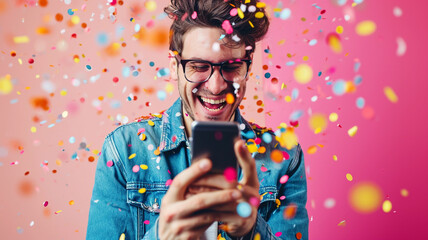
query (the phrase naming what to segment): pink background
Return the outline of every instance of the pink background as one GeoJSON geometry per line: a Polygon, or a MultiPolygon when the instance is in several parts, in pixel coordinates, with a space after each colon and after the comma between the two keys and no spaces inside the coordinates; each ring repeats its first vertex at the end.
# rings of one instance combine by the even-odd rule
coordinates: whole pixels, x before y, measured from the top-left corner
{"type": "MultiPolygon", "coordinates": [[[[426,134],[428,80],[425,76],[428,50],[425,12],[428,5],[425,1],[410,1],[408,5],[400,1],[365,1],[353,7],[350,0],[339,6],[336,0],[315,2],[321,9],[306,1],[266,1],[272,24],[267,37],[258,47],[243,112],[247,119],[275,128],[282,122],[289,124],[291,113],[300,109],[303,113],[296,131],[305,153],[308,182],[308,206],[311,239],[422,239],[428,232],[424,224],[427,212],[426,170],[428,166],[425,150],[426,134]],[[392,210],[386,214],[380,206],[374,211],[365,214],[355,211],[349,202],[350,189],[356,184],[368,181],[382,189],[382,201],[391,200],[392,210]],[[329,121],[325,131],[316,135],[309,127],[308,121],[311,114],[321,113],[328,117],[331,112],[337,112],[340,118],[334,123],[329,121]],[[362,76],[362,83],[356,87],[356,92],[336,96],[327,82],[334,82],[340,79],[352,81],[356,75],[362,76]],[[314,71],[312,82],[300,84],[294,80],[293,71],[299,63],[307,63],[314,71]],[[326,37],[340,25],[345,29],[340,36],[343,49],[342,53],[334,53],[327,44],[326,37]],[[376,22],[377,30],[369,36],[359,36],[355,31],[355,26],[364,19],[376,22]],[[367,119],[355,104],[358,97],[364,98],[366,107],[373,109],[374,116],[367,119]],[[395,104],[388,100],[383,89],[387,86],[391,87],[399,98],[395,104]],[[291,16],[284,20],[274,16],[275,8],[291,10],[291,16]],[[397,56],[397,40],[400,36],[406,43],[407,49],[403,56],[397,56]],[[285,95],[291,96],[295,87],[300,94],[289,103],[284,100],[285,95]],[[355,125],[359,128],[354,138],[348,135],[347,130],[355,125]],[[309,154],[306,150],[321,143],[315,154],[309,154]],[[393,7],[400,7],[402,16],[394,16],[393,7]],[[404,188],[410,193],[406,198],[399,193],[404,188]],[[311,47],[308,43],[311,39],[317,39],[317,43],[311,47]],[[353,181],[346,180],[347,172],[353,175],[353,181]],[[362,64],[357,71],[353,68],[356,62],[362,64]],[[347,21],[343,17],[352,13],[353,17],[347,21]],[[296,65],[286,66],[288,61],[294,61],[296,65]],[[334,203],[332,207],[325,204],[326,200],[334,203]],[[278,83],[270,81],[274,77],[278,78],[278,83]],[[257,100],[263,100],[261,106],[257,106],[257,100]],[[316,101],[310,101],[313,96],[319,97],[316,101]],[[338,161],[333,160],[333,155],[338,155],[338,161]],[[346,226],[337,226],[344,220],[346,226]],[[267,72],[271,74],[270,78],[264,77],[267,72]],[[283,82],[287,87],[280,89],[283,82]]],[[[168,1],[156,1],[157,7],[153,12],[145,7],[146,1],[128,0],[121,6],[117,5],[117,22],[110,21],[107,1],[49,1],[46,7],[37,6],[38,1],[24,0],[0,0],[0,78],[2,82],[9,73],[13,89],[7,93],[0,90],[1,111],[0,165],[1,193],[0,199],[1,239],[84,239],[97,156],[105,136],[120,123],[130,122],[137,117],[166,109],[178,96],[175,83],[168,81],[168,76],[156,77],[158,69],[169,66],[166,41],[170,20],[161,16],[161,11],[168,1]],[[49,100],[49,110],[34,107],[31,102],[33,97],[43,97],[49,100]],[[123,76],[123,68],[132,66],[139,68],[139,76],[123,76]],[[77,25],[69,24],[71,18],[67,9],[76,9],[75,14],[81,20],[77,25]],[[113,43],[126,44],[118,47],[115,55],[105,49],[113,43]],[[17,36],[28,36],[29,42],[18,44],[12,39],[17,36]],[[146,30],[138,36],[134,36],[136,23],[146,30]],[[45,27],[50,33],[40,35],[37,31],[38,27],[45,27]],[[55,20],[57,12],[65,16],[61,23],[55,20]],[[97,39],[103,32],[107,37],[106,44],[97,39]],[[67,118],[58,118],[65,111],[69,112],[67,118]],[[75,55],[79,55],[80,63],[73,60],[75,55]],[[78,148],[82,143],[86,144],[86,149],[78,148]],[[85,65],[90,65],[93,70],[87,71],[85,65]],[[35,61],[31,64],[27,61],[31,58],[35,61]]]]}

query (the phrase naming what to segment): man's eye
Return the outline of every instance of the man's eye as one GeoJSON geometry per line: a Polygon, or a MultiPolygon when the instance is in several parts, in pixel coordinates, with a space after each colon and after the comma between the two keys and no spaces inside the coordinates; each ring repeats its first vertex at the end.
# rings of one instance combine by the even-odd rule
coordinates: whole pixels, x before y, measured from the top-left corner
{"type": "Polygon", "coordinates": [[[242,65],[240,64],[227,64],[229,65],[224,65],[223,68],[224,71],[235,71],[239,69],[242,65]]]}
{"type": "Polygon", "coordinates": [[[192,64],[191,66],[192,70],[200,72],[207,71],[210,67],[209,65],[203,64],[192,64]]]}

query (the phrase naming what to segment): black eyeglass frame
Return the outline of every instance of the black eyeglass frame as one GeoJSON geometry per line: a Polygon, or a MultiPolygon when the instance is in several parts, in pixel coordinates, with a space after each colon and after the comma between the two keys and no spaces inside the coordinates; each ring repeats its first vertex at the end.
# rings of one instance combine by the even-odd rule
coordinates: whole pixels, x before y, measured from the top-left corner
{"type": "Polygon", "coordinates": [[[220,68],[219,70],[222,77],[224,81],[231,83],[235,82],[233,81],[227,80],[223,75],[223,70],[222,72],[223,65],[227,63],[238,62],[245,62],[247,63],[247,67],[245,76],[242,78],[244,79],[247,77],[249,68],[253,60],[249,59],[240,59],[228,60],[218,63],[213,63],[209,61],[197,59],[183,59],[178,55],[176,55],[177,63],[182,65],[183,73],[185,78],[188,82],[195,83],[203,83],[209,80],[214,72],[214,66],[219,66],[220,68]],[[186,76],[185,70],[185,66],[188,62],[192,62],[190,61],[194,61],[202,63],[206,63],[210,65],[211,67],[211,72],[210,74],[205,80],[201,81],[193,81],[189,80],[186,76]]]}

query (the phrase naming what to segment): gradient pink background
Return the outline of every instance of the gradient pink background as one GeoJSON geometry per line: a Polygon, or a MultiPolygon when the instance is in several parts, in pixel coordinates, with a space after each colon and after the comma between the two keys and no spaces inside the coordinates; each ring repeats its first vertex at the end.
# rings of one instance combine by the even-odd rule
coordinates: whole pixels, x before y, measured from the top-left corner
{"type": "MultiPolygon", "coordinates": [[[[258,47],[249,87],[242,112],[247,119],[275,128],[282,122],[289,124],[289,115],[296,110],[302,110],[304,114],[296,131],[305,153],[308,182],[308,206],[311,239],[423,239],[428,233],[425,226],[425,217],[428,212],[426,139],[427,102],[428,80],[425,72],[428,52],[425,14],[428,4],[424,1],[365,1],[352,8],[350,0],[341,7],[332,0],[315,2],[326,11],[318,21],[321,12],[308,1],[281,1],[266,1],[272,24],[267,37],[258,47]],[[382,200],[392,201],[392,211],[386,214],[380,207],[372,213],[364,214],[355,211],[349,204],[349,192],[352,186],[366,180],[382,188],[382,200]],[[327,129],[321,134],[314,134],[307,123],[311,112],[329,114],[334,111],[340,115],[337,123],[329,122],[327,129]],[[339,79],[352,80],[359,74],[363,80],[354,93],[336,96],[324,79],[329,75],[332,82],[339,79]],[[304,62],[311,66],[314,71],[313,81],[303,85],[294,81],[293,70],[297,65],[304,62]],[[326,42],[326,35],[334,31],[338,25],[344,26],[344,31],[341,35],[343,52],[339,54],[332,52],[326,42]],[[378,27],[372,35],[363,37],[355,33],[355,25],[362,20],[373,20],[378,27]],[[374,109],[374,118],[366,119],[355,103],[358,97],[364,97],[366,105],[374,109]],[[291,8],[291,17],[286,20],[274,17],[274,7],[291,8]],[[387,86],[393,88],[399,99],[397,103],[389,102],[382,89],[387,86]],[[404,38],[407,46],[407,52],[401,57],[396,54],[398,37],[404,38]],[[288,103],[284,99],[295,87],[299,92],[298,98],[288,103]],[[346,130],[355,125],[359,127],[355,137],[349,137],[346,130]],[[306,152],[309,146],[323,144],[314,155],[306,152]],[[343,20],[347,9],[353,12],[354,18],[348,21],[343,20]],[[393,16],[393,7],[399,7],[403,13],[400,17],[393,16]],[[325,206],[326,199],[334,199],[335,204],[331,209],[325,206]],[[318,39],[317,45],[307,45],[310,39],[318,39]],[[360,70],[354,71],[355,61],[361,62],[360,70]],[[408,189],[408,198],[400,194],[401,189],[408,189]],[[346,180],[346,173],[352,173],[353,181],[346,180]],[[272,76],[278,78],[278,83],[271,83],[272,76]],[[263,106],[257,106],[256,100],[263,100],[263,106]],[[287,61],[294,61],[296,65],[286,66],[287,61]],[[310,98],[316,95],[319,99],[313,103],[310,98]],[[272,75],[268,80],[264,75],[267,71],[272,75]],[[309,56],[309,61],[302,61],[302,56],[309,56]],[[338,156],[338,162],[331,159],[334,154],[338,156]],[[344,219],[347,225],[337,226],[344,219]],[[272,56],[264,52],[268,47],[272,56]],[[288,87],[280,90],[283,82],[288,87]],[[309,33],[301,34],[307,28],[309,33]]],[[[168,77],[156,78],[157,68],[168,67],[167,45],[134,39],[134,28],[137,23],[148,32],[145,36],[151,37],[156,30],[167,35],[170,20],[159,15],[168,1],[157,1],[156,11],[149,11],[143,6],[146,1],[128,0],[121,6],[116,5],[118,20],[114,24],[109,20],[107,1],[82,1],[72,0],[70,6],[61,1],[49,1],[46,7],[37,6],[35,1],[18,0],[12,1],[0,0],[0,79],[10,74],[14,89],[8,94],[0,94],[1,107],[0,170],[1,188],[0,205],[1,219],[0,230],[2,239],[84,239],[97,156],[105,136],[117,126],[121,116],[127,116],[130,122],[137,117],[164,110],[179,96],[174,82],[169,82],[168,77]],[[110,56],[96,39],[101,32],[108,34],[108,44],[125,42],[127,47],[121,47],[116,56],[110,56]],[[34,97],[46,97],[50,103],[48,111],[33,107],[30,100],[34,97]],[[122,77],[122,68],[131,64],[141,69],[138,76],[122,77]],[[66,13],[71,7],[80,18],[80,23],[74,26],[67,24],[71,17],[66,13]],[[41,87],[44,81],[50,81],[55,87],[53,96],[41,87]],[[12,37],[27,35],[31,41],[23,44],[15,44],[12,37]],[[50,29],[50,34],[40,35],[35,31],[42,26],[50,29]],[[57,117],[67,110],[69,115],[58,123],[57,117]],[[65,17],[62,22],[56,21],[54,15],[60,13],[65,17]],[[89,151],[78,148],[81,142],[85,142],[89,151]],[[131,93],[139,98],[134,101],[126,100],[131,93]],[[73,55],[80,55],[80,63],[73,62],[73,55]],[[159,99],[157,93],[166,92],[166,99],[159,99]],[[80,86],[72,86],[73,78],[80,81],[80,86]],[[166,91],[168,84],[175,87],[171,93],[166,91]],[[122,104],[119,108],[110,107],[115,102],[122,104]],[[91,72],[85,69],[86,64],[93,66],[91,72]],[[90,78],[98,75],[99,79],[91,83],[90,78]],[[88,29],[81,28],[82,22],[87,23],[88,29]],[[75,143],[69,143],[70,137],[75,137],[75,143]],[[61,90],[67,90],[65,97],[60,94],[61,90]],[[37,131],[33,134],[30,127],[36,127],[37,131]],[[36,61],[32,64],[27,63],[30,58],[36,61]],[[120,78],[118,83],[113,82],[114,77],[120,78]],[[15,51],[17,55],[13,58],[10,51],[15,51]],[[75,152],[79,158],[71,159],[75,152]],[[95,162],[87,161],[94,156],[95,162]]]]}

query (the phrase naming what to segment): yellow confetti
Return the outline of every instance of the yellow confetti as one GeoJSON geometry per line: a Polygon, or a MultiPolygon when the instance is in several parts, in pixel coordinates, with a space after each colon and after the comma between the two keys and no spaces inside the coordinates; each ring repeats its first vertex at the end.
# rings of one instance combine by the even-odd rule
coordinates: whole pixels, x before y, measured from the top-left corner
{"type": "Polygon", "coordinates": [[[358,127],[356,126],[354,126],[348,130],[348,135],[351,137],[355,136],[356,132],[357,134],[358,127]]]}
{"type": "Polygon", "coordinates": [[[338,159],[337,155],[333,155],[333,160],[335,161],[339,160],[338,159]]]}
{"type": "Polygon", "coordinates": [[[386,199],[383,203],[382,208],[385,213],[386,213],[390,212],[392,208],[392,204],[391,201],[387,200],[386,199]]]}
{"type": "Polygon", "coordinates": [[[292,100],[291,96],[288,96],[288,95],[284,97],[284,99],[286,102],[290,102],[292,100]]]}
{"type": "Polygon", "coordinates": [[[401,189],[400,194],[401,192],[401,196],[406,197],[409,195],[408,190],[406,189],[401,189]]]}
{"type": "Polygon", "coordinates": [[[256,18],[263,18],[264,17],[264,13],[262,12],[257,12],[255,15],[256,18]]]}
{"type": "Polygon", "coordinates": [[[140,167],[141,169],[146,170],[148,169],[148,166],[144,164],[141,164],[140,167]]]}
{"type": "Polygon", "coordinates": [[[13,89],[13,85],[11,81],[11,76],[9,74],[4,77],[1,77],[0,80],[0,94],[9,94],[13,89]]]}
{"type": "Polygon", "coordinates": [[[266,3],[262,2],[257,2],[256,5],[257,8],[265,8],[266,7],[266,3]]]}
{"type": "Polygon", "coordinates": [[[257,145],[255,144],[248,144],[247,146],[248,150],[250,153],[254,153],[257,152],[257,145]]]}
{"type": "Polygon", "coordinates": [[[146,135],[142,133],[142,135],[141,133],[139,137],[141,141],[144,141],[146,139],[146,135]]]}
{"type": "Polygon", "coordinates": [[[342,51],[342,45],[340,40],[337,35],[332,35],[328,37],[328,45],[329,45],[331,50],[336,53],[341,53],[342,51]]]}
{"type": "Polygon", "coordinates": [[[244,18],[244,14],[242,10],[239,8],[237,8],[238,17],[239,16],[242,20],[244,18]]]}
{"type": "Polygon", "coordinates": [[[309,59],[309,57],[307,56],[303,56],[302,60],[303,58],[303,61],[308,61],[309,59]]]}
{"type": "Polygon", "coordinates": [[[338,114],[333,112],[333,114],[332,112],[329,116],[329,120],[332,122],[336,122],[338,119],[338,114]]]}
{"type": "Polygon", "coordinates": [[[398,98],[396,94],[392,88],[387,86],[387,87],[384,88],[384,93],[390,102],[391,101],[392,103],[396,103],[398,100],[398,98]]]}
{"type": "Polygon", "coordinates": [[[71,18],[71,22],[75,25],[79,24],[80,20],[80,17],[76,15],[73,15],[71,18]]]}
{"type": "Polygon", "coordinates": [[[61,166],[62,163],[61,160],[56,160],[56,165],[61,166]]]}
{"type": "Polygon", "coordinates": [[[149,11],[155,11],[157,7],[156,1],[150,0],[151,1],[147,1],[145,4],[146,9],[149,11]]]}
{"type": "Polygon", "coordinates": [[[296,134],[294,133],[294,129],[290,127],[287,127],[285,132],[281,133],[280,137],[276,136],[274,137],[279,141],[281,146],[286,148],[286,149],[290,150],[295,147],[298,143],[298,139],[296,134]]]}
{"type": "Polygon", "coordinates": [[[316,113],[318,114],[312,114],[314,115],[310,116],[309,121],[310,128],[316,133],[318,133],[325,130],[327,127],[327,125],[328,123],[325,115],[320,113],[316,113]]]}
{"type": "Polygon", "coordinates": [[[307,151],[309,155],[310,154],[313,154],[317,152],[317,147],[315,146],[310,146],[307,151]]]}
{"type": "Polygon", "coordinates": [[[61,90],[60,93],[61,96],[66,96],[67,94],[67,90],[61,90]]]}
{"type": "Polygon", "coordinates": [[[343,26],[338,26],[336,27],[336,31],[338,34],[342,34],[344,29],[343,30],[343,26]]]}
{"type": "Polygon", "coordinates": [[[137,191],[141,194],[142,194],[146,192],[146,188],[141,188],[137,191]]]}
{"type": "Polygon", "coordinates": [[[31,126],[31,132],[34,133],[37,131],[37,128],[33,126],[32,128],[31,126]]]}
{"type": "Polygon", "coordinates": [[[155,125],[153,121],[151,120],[149,120],[148,123],[150,126],[154,126],[155,125]]]}
{"type": "Polygon", "coordinates": [[[129,159],[131,159],[135,158],[136,154],[137,153],[135,153],[131,154],[128,158],[129,159]]]}
{"type": "Polygon", "coordinates": [[[170,94],[174,91],[174,85],[170,83],[167,83],[165,87],[165,91],[170,94]]]}
{"type": "Polygon", "coordinates": [[[342,221],[337,225],[340,226],[346,226],[346,221],[344,220],[342,221]]]}
{"type": "Polygon", "coordinates": [[[59,210],[54,213],[56,214],[63,212],[61,211],[63,210],[59,210]]]}
{"type": "Polygon", "coordinates": [[[111,92],[107,92],[107,94],[106,94],[109,99],[110,97],[110,99],[114,97],[114,94],[111,92]]]}
{"type": "Polygon", "coordinates": [[[367,20],[365,21],[363,21],[357,24],[355,30],[358,35],[362,36],[366,36],[370,35],[374,33],[376,29],[376,25],[373,21],[367,20]]]}
{"type": "Polygon", "coordinates": [[[359,183],[353,186],[350,192],[349,198],[351,205],[355,211],[363,213],[370,213],[376,210],[380,207],[382,199],[382,193],[379,187],[373,183],[367,182],[359,183]]]}
{"type": "Polygon", "coordinates": [[[38,29],[37,27],[36,33],[40,35],[45,35],[50,33],[50,29],[45,27],[39,27],[38,29]]]}
{"type": "Polygon", "coordinates": [[[305,64],[299,64],[294,70],[294,77],[297,82],[301,84],[305,84],[311,81],[313,76],[313,71],[312,69],[309,65],[305,64]]]}
{"type": "Polygon", "coordinates": [[[28,43],[29,41],[29,40],[28,36],[17,36],[13,38],[14,43],[20,44],[23,43],[28,43]]]}
{"type": "Polygon", "coordinates": [[[349,173],[346,174],[346,178],[348,181],[352,181],[353,180],[353,176],[349,173]]]}
{"type": "Polygon", "coordinates": [[[119,238],[119,240],[125,240],[125,235],[126,234],[122,233],[119,238]]]}
{"type": "Polygon", "coordinates": [[[281,204],[281,201],[278,199],[275,200],[275,201],[277,205],[277,209],[281,204]]]}
{"type": "Polygon", "coordinates": [[[254,237],[254,240],[261,240],[261,236],[260,233],[256,233],[254,237]]]}

